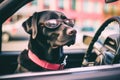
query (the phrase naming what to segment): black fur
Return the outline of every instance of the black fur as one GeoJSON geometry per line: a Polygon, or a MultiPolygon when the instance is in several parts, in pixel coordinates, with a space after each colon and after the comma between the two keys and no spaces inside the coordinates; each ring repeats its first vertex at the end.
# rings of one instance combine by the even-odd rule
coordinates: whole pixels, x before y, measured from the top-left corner
{"type": "MultiPolygon", "coordinates": [[[[61,24],[58,28],[54,29],[51,29],[47,28],[43,25],[40,23],[44,23],[46,20],[53,19],[67,19],[67,18],[63,13],[56,11],[43,11],[41,12],[37,12],[35,13],[23,23],[23,27],[25,31],[29,34],[30,34],[30,38],[28,46],[29,51],[30,50],[41,59],[45,60],[51,63],[58,63],[60,64],[63,60],[63,46],[66,45],[70,46],[70,45],[75,43],[76,30],[75,30],[70,26],[63,24],[61,24]]],[[[18,58],[18,64],[19,62],[16,72],[20,72],[33,71],[42,71],[47,70],[37,65],[29,59],[28,55],[28,51],[26,48],[20,55],[18,58]]]]}

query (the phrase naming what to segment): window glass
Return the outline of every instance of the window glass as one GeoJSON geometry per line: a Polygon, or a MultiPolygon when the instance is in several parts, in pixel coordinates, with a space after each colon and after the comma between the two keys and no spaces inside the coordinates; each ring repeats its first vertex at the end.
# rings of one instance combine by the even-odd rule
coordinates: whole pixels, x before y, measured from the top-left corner
{"type": "Polygon", "coordinates": [[[103,9],[105,14],[115,15],[119,15],[119,7],[115,5],[110,5],[106,4],[108,5],[104,5],[103,9]]]}
{"type": "Polygon", "coordinates": [[[49,8],[49,7],[50,3],[49,5],[50,0],[44,0],[44,8],[49,8]]]}
{"type": "Polygon", "coordinates": [[[97,13],[101,13],[101,8],[102,10],[101,4],[99,2],[95,2],[93,8],[94,12],[97,13]]]}
{"type": "Polygon", "coordinates": [[[72,0],[72,9],[75,10],[76,8],[76,0],[72,0]]]}
{"type": "Polygon", "coordinates": [[[64,7],[64,0],[58,0],[58,7],[61,9],[65,8],[64,7]]]}
{"type": "Polygon", "coordinates": [[[30,3],[33,5],[37,5],[37,0],[35,0],[30,3]]]}
{"type": "Polygon", "coordinates": [[[95,31],[99,28],[103,21],[104,21],[109,17],[103,14],[108,10],[108,14],[110,9],[111,10],[116,13],[118,13],[114,11],[117,11],[115,6],[112,5],[112,7],[108,6],[108,4],[106,5],[100,1],[90,0],[69,0],[71,4],[67,5],[73,7],[68,10],[67,11],[67,7],[66,10],[63,9],[65,4],[68,4],[64,2],[68,2],[69,1],[61,0],[55,0],[57,1],[49,0],[34,0],[26,6],[25,6],[17,12],[11,17],[3,24],[3,35],[2,39],[3,39],[2,47],[2,51],[13,51],[11,50],[15,51],[22,50],[28,47],[29,36],[31,36],[25,32],[22,26],[22,23],[36,11],[39,12],[43,10],[45,10],[45,8],[50,9],[50,8],[54,8],[55,11],[59,10],[67,15],[67,17],[71,18],[76,20],[77,24],[75,22],[75,26],[74,27],[78,32],[77,31],[76,41],[75,45],[73,45],[69,47],[65,46],[66,48],[78,48],[83,49],[83,48],[87,49],[86,44],[85,47],[83,43],[82,43],[83,35],[86,34],[91,34],[93,35],[95,31]],[[83,4],[78,7],[76,7],[76,3],[81,4],[83,4]],[[89,13],[92,14],[92,13],[95,14],[91,16],[85,15],[89,13]],[[53,6],[53,3],[50,2],[54,2],[54,4],[59,4],[53,6]],[[80,11],[76,11],[80,8],[82,9],[80,11]],[[84,31],[92,31],[88,33],[84,31]],[[37,5],[38,3],[39,2],[40,5],[37,5]],[[97,15],[97,16],[95,19],[94,17],[97,15]],[[62,9],[58,9],[58,7],[60,8],[62,9]],[[41,2],[43,3],[40,4],[40,2],[41,2]],[[29,5],[32,4],[34,5],[29,5]],[[40,7],[43,6],[45,7],[40,7]],[[71,47],[74,46],[76,47],[71,47]],[[74,8],[74,12],[73,10],[74,8]],[[98,15],[99,14],[101,15],[98,15]],[[84,27],[86,28],[83,28],[84,27]],[[82,47],[81,45],[82,44],[82,47]],[[76,46],[77,44],[77,47],[76,46]]]}
{"type": "Polygon", "coordinates": [[[108,13],[110,8],[109,9],[109,5],[104,5],[104,9],[103,7],[105,13],[108,13]]]}
{"type": "Polygon", "coordinates": [[[83,11],[89,13],[91,13],[93,9],[92,8],[93,2],[92,2],[89,0],[83,0],[83,11]]]}

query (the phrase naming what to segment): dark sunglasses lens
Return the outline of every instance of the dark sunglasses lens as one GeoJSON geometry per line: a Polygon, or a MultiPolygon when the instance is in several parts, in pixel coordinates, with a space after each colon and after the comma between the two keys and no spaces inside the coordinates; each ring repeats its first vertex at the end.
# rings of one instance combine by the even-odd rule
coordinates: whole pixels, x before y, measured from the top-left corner
{"type": "Polygon", "coordinates": [[[52,29],[57,28],[59,26],[59,22],[56,20],[49,20],[45,22],[45,26],[52,29]]]}
{"type": "Polygon", "coordinates": [[[63,22],[67,25],[73,27],[75,22],[73,22],[75,21],[71,19],[67,19],[63,22]]]}

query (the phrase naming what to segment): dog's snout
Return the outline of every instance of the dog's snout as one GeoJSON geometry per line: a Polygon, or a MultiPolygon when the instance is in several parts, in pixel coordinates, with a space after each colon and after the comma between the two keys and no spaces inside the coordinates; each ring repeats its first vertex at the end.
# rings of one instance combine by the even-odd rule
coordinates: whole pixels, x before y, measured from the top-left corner
{"type": "Polygon", "coordinates": [[[75,35],[77,32],[75,29],[71,28],[67,30],[67,35],[75,35]]]}

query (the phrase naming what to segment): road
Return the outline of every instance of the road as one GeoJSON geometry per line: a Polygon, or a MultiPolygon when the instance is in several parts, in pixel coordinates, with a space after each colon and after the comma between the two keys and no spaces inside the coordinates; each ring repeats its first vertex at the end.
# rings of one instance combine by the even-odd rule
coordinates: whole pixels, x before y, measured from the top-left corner
{"type": "MultiPolygon", "coordinates": [[[[28,40],[23,40],[17,41],[19,40],[15,41],[12,41],[5,43],[2,44],[2,51],[21,51],[25,49],[26,48],[27,50],[28,40]]],[[[66,46],[63,48],[68,49],[81,49],[82,48],[83,49],[88,47],[82,43],[76,43],[76,44],[69,47],[66,46]]]]}

